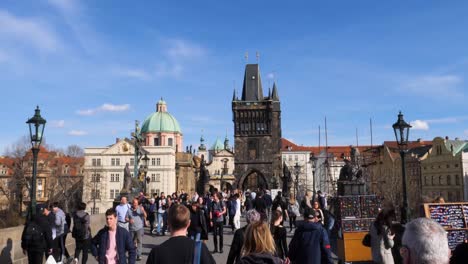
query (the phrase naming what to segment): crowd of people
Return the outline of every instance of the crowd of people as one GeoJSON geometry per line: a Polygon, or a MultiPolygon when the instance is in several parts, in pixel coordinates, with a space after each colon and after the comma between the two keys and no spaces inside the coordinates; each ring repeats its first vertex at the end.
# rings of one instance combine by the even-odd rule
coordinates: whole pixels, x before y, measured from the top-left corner
{"type": "MultiPolygon", "coordinates": [[[[213,254],[224,253],[224,228],[228,227],[233,234],[233,238],[226,264],[243,263],[334,263],[331,252],[330,234],[335,226],[335,217],[329,209],[326,197],[320,192],[314,197],[309,191],[299,203],[292,194],[287,200],[280,191],[272,200],[271,193],[267,190],[249,191],[214,191],[202,195],[195,192],[189,194],[184,192],[167,195],[164,192],[147,197],[142,193],[128,201],[126,196],[121,197],[119,205],[105,212],[106,226],[92,235],[90,215],[86,211],[86,204],[81,202],[70,215],[60,209],[59,203],[38,206],[36,215],[25,226],[22,237],[22,247],[30,263],[43,263],[43,259],[52,256],[57,263],[87,263],[89,251],[100,263],[127,263],[132,264],[142,260],[142,243],[145,227],[149,227],[149,236],[170,236],[166,241],[151,250],[146,263],[215,263],[213,254]],[[70,255],[65,246],[68,232],[76,240],[75,254],[70,255]],[[212,251],[208,250],[210,237],[212,237],[212,251]],[[241,226],[241,217],[245,218],[247,225],[241,226]],[[288,232],[293,234],[292,239],[287,243],[288,232]],[[289,221],[289,229],[284,225],[284,221],[289,221]]],[[[392,222],[395,213],[391,210],[383,209],[370,228],[372,258],[375,263],[449,263],[450,253],[444,229],[432,220],[419,218],[406,225],[406,230],[396,237],[392,222]],[[399,259],[394,257],[397,247],[399,259]]],[[[466,258],[466,251],[460,250],[454,252],[452,261],[466,258]]]]}

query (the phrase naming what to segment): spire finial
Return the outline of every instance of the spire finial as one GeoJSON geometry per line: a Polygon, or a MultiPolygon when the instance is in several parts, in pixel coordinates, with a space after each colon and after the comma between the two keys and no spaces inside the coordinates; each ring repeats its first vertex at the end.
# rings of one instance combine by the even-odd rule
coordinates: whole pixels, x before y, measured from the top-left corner
{"type": "Polygon", "coordinates": [[[247,65],[248,61],[248,51],[246,51],[244,57],[247,65]]]}
{"type": "Polygon", "coordinates": [[[260,55],[261,54],[257,51],[256,50],[256,55],[257,65],[259,63],[260,55]]]}

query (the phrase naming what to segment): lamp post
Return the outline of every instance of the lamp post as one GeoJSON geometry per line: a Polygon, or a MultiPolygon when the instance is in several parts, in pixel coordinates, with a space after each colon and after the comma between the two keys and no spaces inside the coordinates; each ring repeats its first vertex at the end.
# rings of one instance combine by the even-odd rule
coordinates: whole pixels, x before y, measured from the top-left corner
{"type": "Polygon", "coordinates": [[[146,153],[142,159],[143,163],[144,179],[144,193],[146,196],[147,190],[147,186],[149,182],[149,177],[147,175],[148,171],[148,167],[149,159],[146,153]]]}
{"type": "Polygon", "coordinates": [[[299,191],[298,186],[299,180],[299,176],[301,168],[301,167],[298,163],[297,161],[294,167],[295,173],[296,178],[295,176],[295,185],[294,192],[294,196],[297,200],[297,195],[299,191]],[[297,193],[296,191],[297,189],[297,193]]]}
{"type": "Polygon", "coordinates": [[[409,222],[409,206],[407,192],[407,182],[405,166],[405,155],[407,151],[408,144],[409,130],[412,126],[407,123],[403,118],[403,113],[402,115],[401,110],[398,115],[398,119],[396,123],[394,123],[392,127],[393,127],[400,153],[402,165],[402,176],[403,198],[403,206],[401,209],[401,223],[404,224],[409,222]]]}
{"type": "Polygon", "coordinates": [[[315,199],[316,191],[316,179],[315,174],[317,158],[315,156],[313,152],[312,152],[310,157],[311,167],[312,165],[313,182],[313,199],[315,199]]]}
{"type": "Polygon", "coordinates": [[[30,196],[31,202],[28,217],[30,221],[35,215],[36,211],[36,187],[37,167],[37,163],[38,155],[40,148],[39,148],[43,138],[43,134],[46,122],[46,120],[40,116],[40,111],[39,106],[36,107],[34,116],[26,122],[29,126],[31,145],[32,145],[33,161],[33,167],[31,183],[31,187],[30,196]]]}

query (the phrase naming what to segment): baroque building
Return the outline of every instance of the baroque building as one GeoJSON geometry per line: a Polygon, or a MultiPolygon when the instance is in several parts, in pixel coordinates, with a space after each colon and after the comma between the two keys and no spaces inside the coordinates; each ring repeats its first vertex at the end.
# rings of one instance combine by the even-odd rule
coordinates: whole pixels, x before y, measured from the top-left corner
{"type": "Polygon", "coordinates": [[[463,149],[467,146],[468,142],[466,141],[456,139],[454,140],[450,140],[446,138],[437,137],[433,139],[433,145],[426,159],[421,163],[422,179],[422,192],[424,196],[433,199],[438,196],[442,196],[448,202],[455,202],[462,201],[467,197],[464,197],[464,181],[462,157],[463,149]]]}
{"type": "Polygon", "coordinates": [[[247,64],[245,68],[244,78],[241,98],[238,98],[234,90],[232,101],[232,106],[234,129],[234,142],[235,164],[234,174],[236,178],[236,187],[240,189],[269,189],[277,187],[282,173],[281,152],[281,108],[276,83],[274,83],[272,91],[266,96],[264,96],[259,66],[258,64],[247,64]]]}
{"type": "MultiPolygon", "coordinates": [[[[148,161],[146,193],[150,194],[163,192],[170,193],[177,191],[176,164],[176,152],[183,147],[182,133],[178,121],[167,110],[167,103],[161,99],[157,102],[156,111],[149,115],[144,121],[140,131],[137,127],[136,132],[143,138],[143,146],[140,147],[143,154],[148,156],[148,161]]],[[[103,147],[91,147],[85,148],[85,179],[84,202],[86,202],[92,213],[101,213],[112,207],[114,199],[119,196],[124,184],[124,169],[127,164],[131,167],[131,176],[134,177],[135,155],[135,139],[117,139],[115,143],[109,146],[103,147]]],[[[139,160],[139,165],[143,165],[143,161],[139,160]]]]}

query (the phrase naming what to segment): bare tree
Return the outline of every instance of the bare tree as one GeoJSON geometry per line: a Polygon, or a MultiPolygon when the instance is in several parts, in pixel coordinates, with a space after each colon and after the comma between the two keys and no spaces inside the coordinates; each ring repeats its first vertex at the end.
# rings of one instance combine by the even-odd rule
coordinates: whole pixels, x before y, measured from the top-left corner
{"type": "Polygon", "coordinates": [[[80,146],[76,145],[71,145],[67,147],[65,154],[70,157],[83,157],[84,155],[84,151],[80,146]]]}

